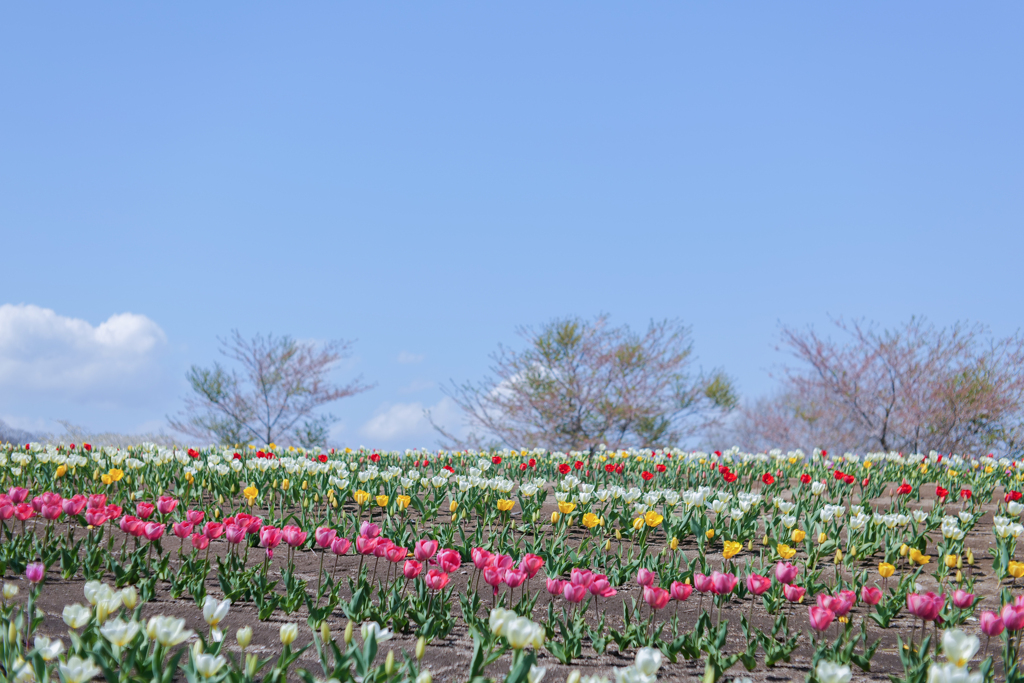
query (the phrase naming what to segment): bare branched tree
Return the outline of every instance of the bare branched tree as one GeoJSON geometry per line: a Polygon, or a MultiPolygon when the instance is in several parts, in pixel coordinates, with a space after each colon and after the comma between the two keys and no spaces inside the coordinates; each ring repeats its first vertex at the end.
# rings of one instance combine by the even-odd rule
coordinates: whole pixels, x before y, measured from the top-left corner
{"type": "Polygon", "coordinates": [[[347,356],[351,341],[332,341],[321,347],[309,342],[299,342],[287,336],[256,335],[250,340],[244,339],[236,329],[229,340],[221,340],[220,354],[240,364],[242,372],[227,370],[218,362],[211,368],[193,366],[186,375],[194,394],[185,398],[186,408],[176,417],[168,418],[171,428],[189,435],[226,444],[255,442],[261,444],[276,443],[301,445],[307,447],[324,445],[335,417],[317,412],[324,405],[369,389],[359,377],[342,387],[332,383],[328,375],[338,361],[347,356]]]}
{"type": "Polygon", "coordinates": [[[776,396],[739,409],[735,432],[752,446],[811,447],[857,450],[936,451],[966,453],[991,450],[1018,453],[1024,445],[1024,338],[1019,335],[995,340],[983,326],[956,325],[941,330],[917,318],[896,329],[879,331],[875,326],[835,321],[841,340],[821,336],[810,329],[783,328],[782,341],[799,363],[785,369],[784,389],[776,396]]]}
{"type": "Polygon", "coordinates": [[[556,319],[538,329],[524,326],[517,331],[528,344],[520,351],[501,346],[492,357],[491,376],[479,383],[452,384],[445,393],[462,409],[471,429],[470,436],[461,440],[439,425],[434,425],[450,444],[479,446],[501,443],[511,446],[542,447],[563,450],[582,450],[605,443],[608,447],[674,445],[710,425],[737,403],[731,380],[721,372],[691,375],[692,351],[688,328],[675,320],[652,322],[645,333],[635,333],[627,326],[609,327],[606,315],[590,321],[579,318],[556,319]]]}

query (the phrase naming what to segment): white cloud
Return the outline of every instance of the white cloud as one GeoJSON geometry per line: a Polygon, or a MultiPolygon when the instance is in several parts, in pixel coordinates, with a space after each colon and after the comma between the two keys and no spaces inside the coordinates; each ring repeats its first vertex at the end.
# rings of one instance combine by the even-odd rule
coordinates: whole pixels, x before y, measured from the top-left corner
{"type": "Polygon", "coordinates": [[[425,358],[425,354],[416,354],[402,350],[397,357],[397,362],[404,364],[412,364],[422,362],[425,358]]]}
{"type": "Polygon", "coordinates": [[[95,327],[85,320],[61,316],[52,310],[32,305],[0,305],[0,388],[45,398],[124,403],[146,395],[160,374],[157,359],[166,344],[166,335],[156,323],[144,315],[128,313],[115,314],[95,327]]]}
{"type": "MultiPolygon", "coordinates": [[[[372,446],[402,439],[410,447],[418,441],[426,440],[435,441],[438,436],[424,413],[424,405],[419,402],[390,404],[383,407],[365,424],[359,430],[360,435],[373,441],[372,446]]],[[[462,422],[457,406],[446,396],[428,409],[436,423],[447,426],[462,422]]]]}

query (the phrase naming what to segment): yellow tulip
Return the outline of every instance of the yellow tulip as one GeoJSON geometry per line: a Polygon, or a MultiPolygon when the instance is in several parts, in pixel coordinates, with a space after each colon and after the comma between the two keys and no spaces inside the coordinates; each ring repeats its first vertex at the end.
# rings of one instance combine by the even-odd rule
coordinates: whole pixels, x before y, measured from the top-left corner
{"type": "Polygon", "coordinates": [[[370,494],[363,490],[358,490],[353,493],[354,500],[359,506],[363,506],[367,504],[370,498],[370,494]]]}
{"type": "Polygon", "coordinates": [[[396,499],[396,503],[399,510],[404,510],[410,505],[411,501],[411,497],[407,495],[398,495],[396,499]]]}
{"type": "Polygon", "coordinates": [[[255,486],[249,485],[243,491],[243,495],[247,498],[249,505],[252,505],[259,494],[258,490],[255,486]]]}
{"type": "Polygon", "coordinates": [[[794,529],[791,534],[791,540],[795,543],[799,543],[803,541],[806,536],[806,532],[800,529],[794,529]]]}
{"type": "MultiPolygon", "coordinates": [[[[104,485],[111,485],[113,482],[113,480],[108,473],[101,475],[101,480],[104,485]]],[[[191,483],[191,474],[185,473],[191,483]]]]}
{"type": "Polygon", "coordinates": [[[558,511],[553,511],[551,514],[551,524],[557,524],[560,518],[560,516],[558,511]]]}
{"type": "Polygon", "coordinates": [[[283,490],[287,490],[290,486],[290,480],[286,478],[282,480],[281,485],[281,489],[283,490]]]}
{"type": "Polygon", "coordinates": [[[113,468],[108,471],[108,474],[114,482],[120,481],[124,477],[124,473],[121,469],[113,468]]]}
{"type": "Polygon", "coordinates": [[[515,501],[507,499],[497,499],[497,509],[502,512],[507,512],[512,510],[515,504],[515,501]]]}
{"type": "Polygon", "coordinates": [[[458,501],[454,500],[451,500],[450,503],[449,508],[449,512],[453,513],[457,510],[458,506],[458,501]]]}
{"type": "Polygon", "coordinates": [[[785,544],[778,544],[776,548],[777,552],[783,559],[788,560],[795,556],[797,551],[789,546],[785,544]]]}
{"type": "Polygon", "coordinates": [[[730,559],[742,550],[742,543],[735,541],[726,541],[723,545],[723,549],[722,553],[724,559],[730,559]]]}
{"type": "Polygon", "coordinates": [[[645,514],[644,519],[648,527],[656,527],[660,525],[664,519],[662,515],[654,511],[649,511],[645,514]]]}
{"type": "Polygon", "coordinates": [[[673,537],[670,543],[670,547],[673,551],[678,550],[679,545],[679,541],[677,537],[673,537]]]}
{"type": "Polygon", "coordinates": [[[1024,574],[1024,563],[1010,561],[1007,569],[1009,574],[1015,579],[1021,578],[1024,574]]]}
{"type": "Polygon", "coordinates": [[[843,559],[843,554],[841,550],[837,548],[836,553],[834,559],[834,563],[839,564],[843,559]]]}
{"type": "Polygon", "coordinates": [[[892,576],[895,570],[895,566],[889,563],[885,562],[880,562],[878,569],[879,573],[882,578],[888,578],[892,576]]]}
{"type": "Polygon", "coordinates": [[[645,524],[645,521],[643,517],[638,517],[633,520],[632,525],[635,531],[639,531],[643,529],[645,524]]]}
{"type": "Polygon", "coordinates": [[[592,513],[587,513],[583,515],[583,516],[581,521],[582,525],[589,529],[596,527],[599,523],[599,519],[596,514],[592,513]]]}
{"type": "Polygon", "coordinates": [[[381,494],[376,496],[375,501],[379,507],[385,508],[388,504],[390,498],[386,495],[381,494]]]}
{"type": "Polygon", "coordinates": [[[945,557],[945,563],[946,567],[951,569],[956,567],[959,557],[953,554],[947,554],[945,557]]]}
{"type": "Polygon", "coordinates": [[[559,512],[564,515],[565,514],[569,514],[575,510],[576,504],[571,502],[565,501],[559,501],[558,506],[559,512]]]}
{"type": "Polygon", "coordinates": [[[708,540],[712,540],[715,535],[715,531],[712,527],[712,529],[708,529],[705,533],[705,535],[708,540]]]}
{"type": "Polygon", "coordinates": [[[909,551],[909,547],[905,544],[902,544],[899,553],[901,557],[905,557],[907,556],[909,551]]]}
{"type": "Polygon", "coordinates": [[[820,544],[824,543],[827,539],[827,534],[824,532],[820,532],[818,538],[818,543],[820,544]]]}
{"type": "Polygon", "coordinates": [[[62,464],[57,469],[55,473],[55,478],[60,478],[64,477],[67,471],[67,466],[62,464]]]}

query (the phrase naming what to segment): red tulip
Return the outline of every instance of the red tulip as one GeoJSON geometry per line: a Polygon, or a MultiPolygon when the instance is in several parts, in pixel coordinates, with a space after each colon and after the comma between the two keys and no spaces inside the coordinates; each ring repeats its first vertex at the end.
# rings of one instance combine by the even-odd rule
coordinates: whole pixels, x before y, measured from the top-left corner
{"type": "Polygon", "coordinates": [[[430,539],[421,539],[415,543],[413,553],[417,561],[421,562],[425,562],[429,560],[434,556],[438,549],[439,545],[438,541],[430,539]]]}
{"type": "Polygon", "coordinates": [[[422,571],[423,567],[421,563],[415,560],[410,559],[405,562],[403,569],[403,574],[407,580],[415,579],[422,571]]]}
{"type": "Polygon", "coordinates": [[[594,573],[590,570],[578,568],[572,568],[570,575],[570,584],[577,585],[587,588],[591,585],[595,577],[594,573]]]}
{"type": "Polygon", "coordinates": [[[471,551],[471,555],[472,561],[477,570],[483,570],[490,562],[492,556],[490,552],[482,548],[473,548],[471,551]]]}
{"type": "Polygon", "coordinates": [[[292,525],[287,525],[281,530],[284,540],[289,546],[294,548],[300,546],[306,541],[308,534],[302,531],[299,527],[292,525]]]}
{"type": "Polygon", "coordinates": [[[590,593],[599,597],[611,597],[617,594],[617,591],[611,587],[610,583],[605,575],[598,575],[589,586],[590,593]]]}
{"type": "Polygon", "coordinates": [[[1007,630],[1014,632],[1021,630],[1024,626],[1024,607],[1019,607],[1011,603],[1004,605],[1000,613],[1000,617],[1007,630]]]}
{"type": "Polygon", "coordinates": [[[14,516],[19,520],[23,522],[35,516],[35,511],[30,504],[21,503],[14,507],[14,516]]]}
{"type": "Polygon", "coordinates": [[[809,608],[809,615],[810,625],[816,630],[820,632],[826,630],[835,617],[835,614],[827,608],[816,605],[809,608]]]}
{"type": "Polygon", "coordinates": [[[683,583],[675,580],[671,585],[670,590],[672,599],[680,602],[685,601],[689,598],[693,590],[693,585],[683,583]]]}
{"type": "Polygon", "coordinates": [[[657,610],[663,609],[667,604],[671,596],[668,590],[655,586],[649,586],[643,588],[643,599],[652,609],[657,610]]]}
{"type": "Polygon", "coordinates": [[[883,594],[881,590],[874,586],[863,586],[861,593],[861,599],[867,604],[872,606],[876,605],[881,601],[883,594]]]}
{"type": "Polygon", "coordinates": [[[237,525],[231,525],[226,528],[225,536],[228,542],[232,544],[237,544],[243,542],[245,535],[245,528],[237,525]]]}
{"type": "Polygon", "coordinates": [[[446,587],[448,584],[450,579],[449,574],[437,569],[430,569],[425,576],[425,582],[428,588],[439,591],[446,587]]]}
{"type": "Polygon", "coordinates": [[[735,588],[738,582],[738,578],[734,575],[730,573],[726,574],[717,571],[713,571],[711,576],[712,586],[712,592],[717,595],[724,595],[732,592],[735,588]]]}
{"type": "Polygon", "coordinates": [[[27,497],[29,493],[29,490],[25,488],[16,486],[9,489],[8,494],[13,504],[17,505],[23,502],[27,497]]]}
{"type": "Polygon", "coordinates": [[[106,494],[93,494],[88,497],[87,505],[88,509],[101,509],[106,507],[106,494]]]}
{"type": "Polygon", "coordinates": [[[771,588],[771,581],[770,579],[760,575],[752,573],[753,574],[748,575],[746,583],[748,590],[756,596],[762,595],[765,592],[771,588]]]}

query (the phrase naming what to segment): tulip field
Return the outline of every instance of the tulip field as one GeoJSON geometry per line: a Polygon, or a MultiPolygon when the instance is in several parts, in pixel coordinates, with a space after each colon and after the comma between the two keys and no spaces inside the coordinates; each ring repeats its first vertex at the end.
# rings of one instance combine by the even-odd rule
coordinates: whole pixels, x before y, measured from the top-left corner
{"type": "Polygon", "coordinates": [[[692,452],[675,449],[571,452],[308,450],[276,447],[174,449],[145,444],[127,449],[28,444],[0,446],[0,556],[3,584],[0,678],[13,681],[206,682],[363,681],[570,683],[682,681],[905,681],[909,683],[1024,681],[1020,653],[1024,624],[1024,566],[1016,552],[1024,510],[1022,463],[989,455],[692,452]]]}

